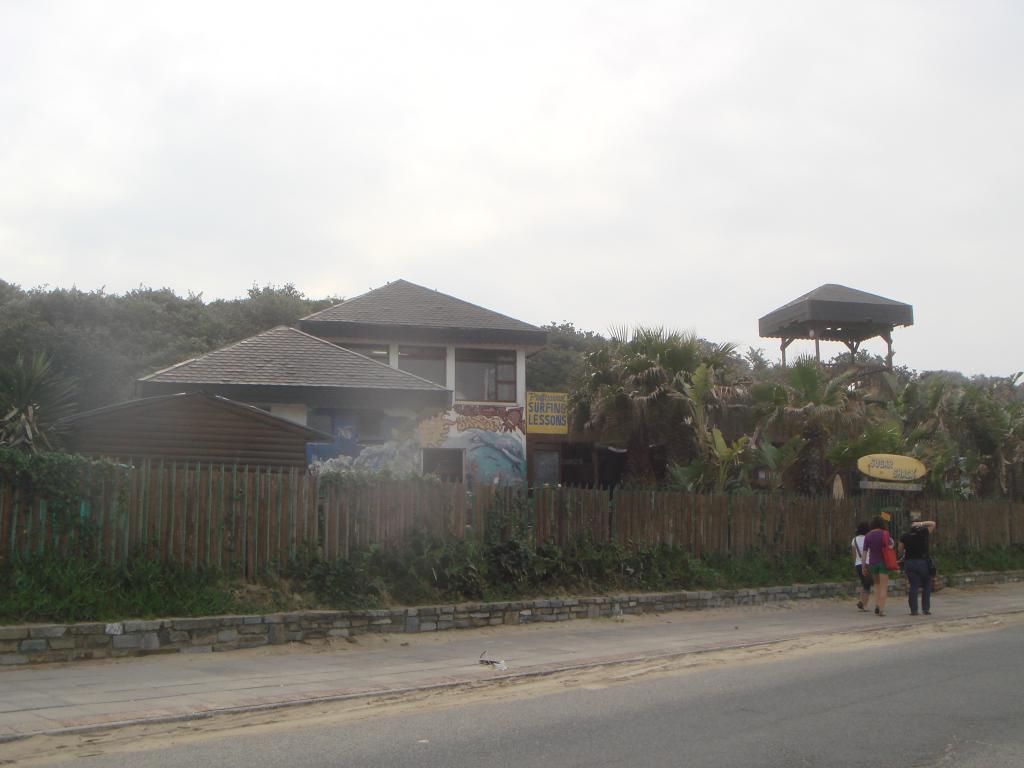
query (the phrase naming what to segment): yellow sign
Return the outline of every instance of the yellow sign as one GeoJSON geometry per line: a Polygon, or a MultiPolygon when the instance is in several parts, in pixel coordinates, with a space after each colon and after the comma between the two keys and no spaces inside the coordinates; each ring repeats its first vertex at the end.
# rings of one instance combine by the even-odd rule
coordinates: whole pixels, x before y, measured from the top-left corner
{"type": "Polygon", "coordinates": [[[526,409],[526,421],[527,433],[538,434],[568,434],[568,397],[567,393],[543,392],[532,392],[527,392],[526,409]]]}
{"type": "Polygon", "coordinates": [[[872,478],[889,481],[913,481],[924,477],[927,472],[925,465],[917,459],[906,456],[890,454],[869,454],[858,459],[857,467],[860,472],[872,478]]]}

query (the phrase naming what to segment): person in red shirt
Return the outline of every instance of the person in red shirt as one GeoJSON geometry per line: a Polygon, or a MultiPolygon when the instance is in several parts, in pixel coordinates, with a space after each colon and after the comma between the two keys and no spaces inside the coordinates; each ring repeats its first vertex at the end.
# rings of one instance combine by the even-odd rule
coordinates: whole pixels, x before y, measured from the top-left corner
{"type": "Polygon", "coordinates": [[[889,581],[890,577],[898,573],[886,568],[884,563],[883,548],[894,548],[894,542],[887,529],[887,525],[883,517],[875,517],[871,522],[871,529],[865,537],[863,545],[865,559],[861,569],[865,575],[870,574],[873,582],[876,606],[875,615],[886,616],[885,608],[889,581]]]}

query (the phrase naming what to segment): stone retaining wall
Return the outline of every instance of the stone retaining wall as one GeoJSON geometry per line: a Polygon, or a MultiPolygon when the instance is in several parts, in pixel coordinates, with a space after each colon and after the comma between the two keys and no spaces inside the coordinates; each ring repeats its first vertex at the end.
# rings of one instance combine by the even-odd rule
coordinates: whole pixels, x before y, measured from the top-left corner
{"type": "MultiPolygon", "coordinates": [[[[372,633],[413,633],[477,627],[563,621],[645,613],[778,603],[795,600],[849,596],[858,590],[854,583],[825,583],[817,584],[714,591],[695,591],[448,605],[383,610],[307,611],[263,615],[180,618],[60,625],[25,625],[0,627],[0,666],[170,653],[200,653],[372,633]]],[[[947,587],[1024,581],[1024,571],[977,572],[943,577],[947,587]]],[[[894,594],[905,593],[903,579],[895,579],[889,590],[894,594]]]]}

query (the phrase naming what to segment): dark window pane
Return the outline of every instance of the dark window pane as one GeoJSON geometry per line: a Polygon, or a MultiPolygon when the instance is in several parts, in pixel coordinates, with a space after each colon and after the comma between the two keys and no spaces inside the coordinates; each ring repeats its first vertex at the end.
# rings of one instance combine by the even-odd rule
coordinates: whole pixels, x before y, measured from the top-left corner
{"type": "Polygon", "coordinates": [[[463,479],[463,451],[459,449],[424,449],[422,456],[423,473],[436,475],[442,480],[460,483],[463,479]]]}
{"type": "Polygon", "coordinates": [[[514,359],[514,353],[506,351],[479,349],[456,349],[455,354],[456,382],[455,380],[456,400],[490,402],[514,402],[516,395],[516,383],[514,359]]]}
{"type": "Polygon", "coordinates": [[[441,385],[446,386],[446,349],[442,347],[421,347],[399,346],[399,369],[441,385]]]}

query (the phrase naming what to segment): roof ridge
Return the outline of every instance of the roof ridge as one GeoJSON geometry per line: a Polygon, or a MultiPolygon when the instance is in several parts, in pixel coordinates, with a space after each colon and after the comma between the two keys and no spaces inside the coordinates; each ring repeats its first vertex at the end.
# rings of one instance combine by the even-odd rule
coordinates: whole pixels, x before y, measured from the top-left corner
{"type": "MultiPolygon", "coordinates": [[[[374,293],[393,286],[402,285],[410,287],[434,294],[447,300],[521,326],[525,326],[524,330],[530,329],[543,330],[538,326],[533,324],[458,297],[402,278],[398,278],[363,293],[301,318],[298,322],[307,321],[316,321],[319,316],[363,299],[374,293]]],[[[438,326],[420,322],[424,327],[455,327],[446,325],[438,326]]],[[[336,322],[330,320],[322,322],[336,322]]]]}

